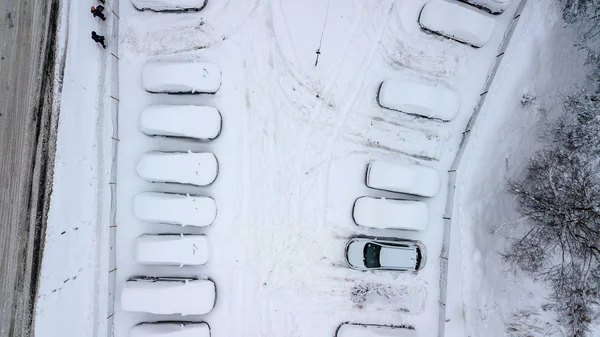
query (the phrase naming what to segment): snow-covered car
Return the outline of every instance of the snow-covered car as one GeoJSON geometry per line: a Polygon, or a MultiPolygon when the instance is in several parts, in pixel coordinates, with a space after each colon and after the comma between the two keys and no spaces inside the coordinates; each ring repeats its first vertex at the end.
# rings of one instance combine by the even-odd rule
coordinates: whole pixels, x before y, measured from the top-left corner
{"type": "Polygon", "coordinates": [[[143,86],[146,91],[153,93],[170,93],[172,94],[201,93],[215,94],[221,86],[221,71],[216,65],[204,62],[182,61],[152,61],[145,64],[142,71],[143,86]]]}
{"type": "Polygon", "coordinates": [[[420,231],[426,229],[428,224],[429,214],[428,207],[424,202],[418,201],[368,197],[361,197],[355,200],[353,211],[353,217],[356,224],[360,226],[382,229],[391,229],[420,231]]]}
{"type": "Polygon", "coordinates": [[[217,203],[210,197],[184,195],[180,194],[153,192],[143,192],[137,194],[134,198],[134,214],[141,220],[149,222],[161,223],[185,226],[190,226],[203,227],[211,225],[215,221],[217,214],[217,203]]]}
{"type": "Polygon", "coordinates": [[[426,30],[472,46],[476,48],[482,47],[491,38],[495,25],[495,19],[475,9],[469,8],[465,5],[449,2],[442,0],[432,0],[425,4],[422,9],[418,20],[421,27],[426,30]]]}
{"type": "Polygon", "coordinates": [[[204,235],[174,234],[146,234],[136,238],[135,249],[135,253],[136,261],[141,264],[154,265],[177,265],[181,266],[188,265],[203,265],[208,262],[210,255],[210,248],[209,239],[204,235]]]}
{"type": "Polygon", "coordinates": [[[457,92],[453,90],[440,85],[436,86],[398,78],[395,78],[384,81],[379,88],[378,101],[381,107],[413,115],[445,121],[451,121],[458,113],[460,106],[460,98],[457,92]]]}
{"type": "Polygon", "coordinates": [[[166,321],[162,322],[145,322],[132,327],[129,333],[129,337],[211,337],[209,324],[203,322],[192,322],[184,321],[180,322],[174,321],[166,321]]]}
{"type": "Polygon", "coordinates": [[[143,154],[138,162],[136,170],[140,177],[150,182],[189,184],[199,186],[207,186],[214,182],[218,173],[218,163],[216,157],[213,153],[176,152],[168,152],[152,151],[143,154]]]}
{"type": "Polygon", "coordinates": [[[183,105],[153,105],[147,107],[142,111],[140,121],[141,130],[147,135],[152,136],[183,137],[204,140],[212,140],[218,137],[221,131],[222,116],[216,108],[207,106],[183,105]]]}
{"type": "Polygon", "coordinates": [[[166,11],[199,11],[203,9],[207,4],[208,0],[132,0],[133,5],[139,10],[166,11]]]}
{"type": "Polygon", "coordinates": [[[487,11],[493,14],[500,14],[504,12],[510,4],[510,0],[460,0],[466,3],[470,4],[476,7],[487,11]]]}
{"type": "Polygon", "coordinates": [[[216,288],[214,282],[208,279],[204,279],[179,277],[135,277],[125,281],[121,294],[121,305],[124,311],[131,312],[142,312],[161,315],[170,315],[174,314],[187,315],[203,315],[208,313],[213,309],[216,299],[216,288]]]}
{"type": "Polygon", "coordinates": [[[337,329],[336,337],[418,337],[416,330],[402,327],[388,326],[370,324],[348,323],[344,323],[337,329]]]}
{"type": "Polygon", "coordinates": [[[347,263],[351,268],[364,271],[371,270],[387,270],[417,272],[425,266],[426,258],[426,253],[424,247],[421,242],[417,241],[403,240],[382,240],[375,238],[353,238],[347,243],[345,254],[347,263]]]}
{"type": "Polygon", "coordinates": [[[439,172],[435,169],[418,165],[412,165],[397,161],[386,161],[379,160],[368,163],[366,174],[366,185],[371,188],[375,189],[408,194],[426,197],[434,197],[439,191],[441,182],[439,172]]]}

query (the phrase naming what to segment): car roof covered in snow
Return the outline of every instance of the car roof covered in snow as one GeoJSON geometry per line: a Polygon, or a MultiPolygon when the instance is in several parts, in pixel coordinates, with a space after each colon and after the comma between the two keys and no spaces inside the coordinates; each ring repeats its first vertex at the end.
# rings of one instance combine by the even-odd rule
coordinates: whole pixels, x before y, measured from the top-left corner
{"type": "Polygon", "coordinates": [[[507,9],[511,1],[509,0],[461,0],[465,2],[486,10],[494,14],[499,14],[503,12],[507,9]]]}
{"type": "Polygon", "coordinates": [[[491,37],[495,26],[495,19],[474,8],[457,3],[453,3],[442,0],[432,0],[424,5],[419,18],[420,25],[425,29],[442,35],[471,45],[475,47],[480,47],[487,43],[491,37]]]}
{"type": "Polygon", "coordinates": [[[201,315],[209,313],[214,307],[216,296],[216,291],[215,284],[211,280],[199,279],[200,280],[178,281],[169,281],[159,280],[155,281],[137,280],[129,280],[124,283],[121,295],[121,305],[124,310],[130,312],[143,312],[155,314],[201,315]]]}
{"type": "Polygon", "coordinates": [[[353,212],[353,216],[356,224],[362,226],[374,228],[385,229],[423,230],[427,227],[429,215],[428,208],[424,202],[418,201],[368,197],[360,197],[355,202],[353,212]]]}
{"type": "Polygon", "coordinates": [[[409,114],[446,121],[451,121],[458,113],[460,106],[460,96],[453,90],[440,85],[436,86],[407,80],[400,78],[395,78],[384,81],[379,90],[378,98],[380,106],[386,108],[403,112],[409,114]]]}
{"type": "Polygon", "coordinates": [[[210,255],[210,248],[209,239],[204,235],[165,234],[146,234],[136,238],[136,261],[141,264],[180,265],[203,265],[208,262],[210,255]]]}
{"type": "Polygon", "coordinates": [[[197,11],[202,9],[207,5],[208,0],[132,0],[132,2],[137,9],[141,10],[145,10],[147,9],[155,11],[173,11],[192,10],[197,11]]]}
{"type": "Polygon", "coordinates": [[[214,154],[205,152],[199,153],[189,152],[166,152],[152,151],[143,154],[139,161],[136,168],[139,176],[148,181],[153,182],[161,182],[187,184],[199,186],[205,186],[211,184],[216,179],[218,172],[218,163],[214,154]]]}
{"type": "Polygon", "coordinates": [[[427,197],[434,197],[438,192],[441,184],[439,172],[435,169],[423,166],[405,163],[397,161],[383,161],[377,160],[369,163],[366,175],[366,184],[371,188],[395,192],[422,196],[427,197]]]}
{"type": "Polygon", "coordinates": [[[142,112],[140,119],[141,131],[148,135],[168,136],[177,137],[184,137],[205,140],[210,140],[214,139],[220,134],[221,130],[222,117],[216,108],[207,106],[183,105],[152,105],[145,108],[142,112]]]}
{"type": "Polygon", "coordinates": [[[215,221],[217,214],[217,205],[213,198],[208,197],[156,192],[144,192],[137,194],[134,198],[134,214],[141,220],[145,221],[172,224],[184,226],[193,226],[202,227],[210,225],[215,221]]]}
{"type": "Polygon", "coordinates": [[[418,337],[416,330],[399,327],[392,327],[379,325],[346,323],[341,325],[335,337],[418,337]]]}
{"type": "Polygon", "coordinates": [[[221,83],[221,71],[216,65],[204,62],[184,61],[150,61],[144,65],[142,72],[143,85],[145,90],[154,93],[216,93],[220,87],[221,83]]]}
{"type": "Polygon", "coordinates": [[[129,337],[210,337],[210,328],[208,324],[203,322],[153,322],[151,323],[142,323],[133,327],[130,331],[129,337]]]}

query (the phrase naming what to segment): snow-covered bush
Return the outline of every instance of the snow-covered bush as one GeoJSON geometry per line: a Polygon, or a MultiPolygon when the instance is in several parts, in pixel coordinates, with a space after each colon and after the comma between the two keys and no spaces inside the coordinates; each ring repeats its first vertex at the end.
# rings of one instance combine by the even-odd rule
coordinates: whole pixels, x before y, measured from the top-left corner
{"type": "Polygon", "coordinates": [[[524,235],[513,240],[503,255],[508,263],[548,283],[551,289],[553,306],[560,317],[559,321],[564,329],[565,336],[574,337],[589,336],[591,325],[600,313],[600,303],[598,296],[600,288],[600,102],[597,96],[582,91],[566,98],[564,116],[550,125],[548,147],[539,151],[530,159],[525,176],[520,180],[508,182],[508,191],[516,196],[519,211],[526,220],[526,230],[524,235]]]}

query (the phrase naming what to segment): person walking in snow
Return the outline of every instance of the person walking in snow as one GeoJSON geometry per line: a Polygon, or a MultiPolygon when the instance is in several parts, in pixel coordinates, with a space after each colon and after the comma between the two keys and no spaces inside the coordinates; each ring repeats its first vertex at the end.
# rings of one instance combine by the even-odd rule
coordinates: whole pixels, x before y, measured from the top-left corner
{"type": "Polygon", "coordinates": [[[106,18],[103,12],[105,8],[104,6],[100,5],[97,7],[92,6],[91,8],[91,12],[93,15],[93,17],[98,17],[104,21],[106,20],[106,18]]]}
{"type": "Polygon", "coordinates": [[[92,31],[91,36],[94,41],[101,44],[104,49],[106,49],[105,41],[105,37],[97,34],[95,31],[92,31]]]}

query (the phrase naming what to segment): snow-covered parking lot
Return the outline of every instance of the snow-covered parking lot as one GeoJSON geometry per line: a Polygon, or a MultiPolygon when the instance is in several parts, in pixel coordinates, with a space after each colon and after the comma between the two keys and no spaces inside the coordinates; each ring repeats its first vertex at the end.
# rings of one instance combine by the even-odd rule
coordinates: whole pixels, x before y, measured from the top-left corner
{"type": "Polygon", "coordinates": [[[497,52],[517,2],[502,15],[489,17],[496,22],[490,41],[479,49],[421,30],[417,17],[426,1],[304,1],[266,2],[234,0],[226,2],[210,2],[198,13],[169,13],[139,12],[126,0],[121,4],[119,157],[117,197],[117,274],[114,336],[126,336],[131,328],[142,321],[183,319],[179,316],[124,312],[119,298],[125,281],[133,276],[208,277],[216,283],[217,297],[214,309],[205,316],[185,316],[185,320],[207,321],[213,336],[332,336],[342,321],[413,326],[421,337],[438,335],[439,259],[442,243],[447,171],[497,52]],[[349,269],[344,262],[344,247],[349,238],[359,235],[406,238],[423,241],[428,255],[426,267],[417,274],[386,271],[364,272],[349,269]],[[381,108],[376,97],[382,81],[398,78],[456,90],[460,99],[459,114],[450,122],[441,122],[381,108]],[[140,130],[140,115],[148,105],[195,105],[215,107],[222,115],[222,133],[211,142],[148,136],[140,130]],[[152,191],[211,196],[219,207],[216,222],[207,228],[185,227],[145,222],[134,215],[133,204],[136,193],[152,191]],[[150,151],[188,152],[213,152],[218,160],[218,177],[209,187],[146,182],[136,172],[137,161],[150,151]],[[173,95],[147,93],[142,85],[142,70],[147,61],[189,61],[215,64],[222,72],[221,84],[215,94],[173,95]],[[211,260],[204,266],[162,266],[138,264],[134,258],[135,238],[148,233],[206,234],[211,243],[211,260]],[[361,196],[383,197],[425,201],[430,219],[425,231],[414,232],[356,227],[352,218],[353,203],[361,196]],[[442,190],[433,198],[416,197],[366,188],[365,175],[368,162],[379,159],[433,167],[442,174],[442,190]]]}
{"type": "MultiPolygon", "coordinates": [[[[343,1],[257,0],[208,1],[202,11],[139,11],[130,0],[121,0],[119,7],[118,76],[118,162],[116,182],[116,272],[114,315],[109,315],[115,337],[135,336],[159,331],[198,332],[215,337],[244,336],[279,337],[333,336],[343,322],[402,327],[400,333],[429,337],[438,336],[440,312],[440,269],[449,169],[519,1],[513,0],[502,15],[491,15],[464,3],[451,2],[454,7],[494,23],[480,49],[422,29],[418,18],[428,0],[343,1]],[[347,267],[344,250],[350,238],[366,236],[422,242],[427,262],[420,272],[360,271],[347,267]],[[214,282],[215,296],[200,296],[181,287],[175,294],[207,310],[187,311],[189,303],[162,302],[154,285],[133,284],[132,279],[159,280],[174,278],[186,285],[214,282]],[[375,221],[383,214],[364,214],[375,207],[360,208],[368,225],[358,226],[352,214],[356,200],[377,200],[394,207],[393,198],[412,201],[402,204],[414,214],[385,224],[375,221]],[[374,162],[390,162],[417,177],[431,176],[434,182],[372,180],[367,188],[367,165],[374,162]],[[184,328],[166,324],[141,324],[159,321],[186,321],[184,328]],[[401,188],[409,194],[388,191],[401,188]]],[[[161,6],[178,1],[134,1],[139,6],[161,6]]],[[[353,335],[362,330],[352,323],[343,328],[353,335]]],[[[181,1],[185,8],[204,1],[181,1]]],[[[96,304],[85,310],[98,310],[104,306],[96,304]]],[[[167,294],[174,284],[168,284],[161,294],[167,294]]],[[[400,209],[391,207],[389,215],[400,209]]]]}

